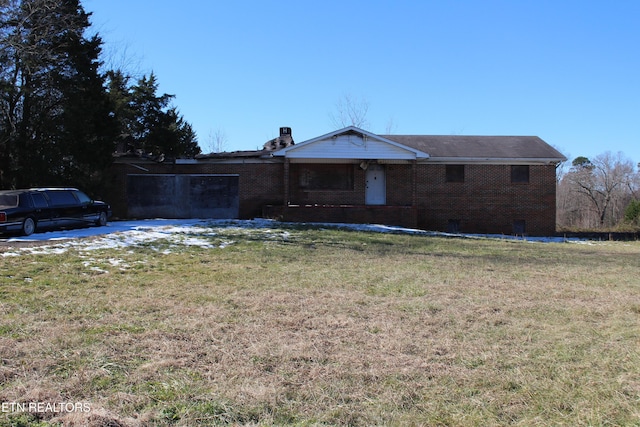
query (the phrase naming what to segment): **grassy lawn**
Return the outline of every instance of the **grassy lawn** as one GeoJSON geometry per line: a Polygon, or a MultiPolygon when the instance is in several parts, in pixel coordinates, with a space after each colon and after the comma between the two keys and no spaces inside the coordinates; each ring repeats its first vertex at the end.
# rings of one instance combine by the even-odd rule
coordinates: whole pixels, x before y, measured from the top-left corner
{"type": "Polygon", "coordinates": [[[640,243],[611,242],[587,244],[458,239],[314,229],[291,228],[268,235],[231,229],[202,237],[212,240],[213,248],[192,247],[161,241],[143,246],[85,252],[71,249],[64,253],[0,257],[0,403],[69,402],[90,405],[90,412],[0,412],[0,426],[43,425],[143,426],[148,425],[327,425],[578,426],[640,425],[640,243]]]}

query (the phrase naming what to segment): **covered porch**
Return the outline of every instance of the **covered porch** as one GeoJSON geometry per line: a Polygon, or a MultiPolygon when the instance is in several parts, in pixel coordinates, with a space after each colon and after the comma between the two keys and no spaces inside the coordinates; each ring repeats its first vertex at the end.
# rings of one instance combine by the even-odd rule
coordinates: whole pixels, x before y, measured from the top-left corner
{"type": "Polygon", "coordinates": [[[264,206],[264,216],[295,222],[370,223],[416,227],[418,222],[416,196],[416,166],[418,159],[428,159],[429,155],[354,127],[349,127],[275,152],[273,157],[284,157],[284,192],[282,206],[264,206]]]}

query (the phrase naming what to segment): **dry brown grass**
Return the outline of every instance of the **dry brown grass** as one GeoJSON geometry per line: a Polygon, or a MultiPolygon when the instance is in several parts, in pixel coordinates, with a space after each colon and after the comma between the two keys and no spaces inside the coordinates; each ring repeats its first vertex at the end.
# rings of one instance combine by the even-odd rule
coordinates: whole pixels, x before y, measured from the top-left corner
{"type": "Polygon", "coordinates": [[[289,239],[264,241],[248,236],[232,236],[237,243],[224,249],[173,249],[169,255],[148,247],[92,253],[0,258],[0,382],[0,402],[57,401],[90,402],[90,414],[37,415],[1,414],[0,425],[22,422],[65,422],[69,425],[444,425],[636,425],[640,424],[640,244],[634,243],[583,245],[452,239],[315,230],[291,230],[289,239]]]}

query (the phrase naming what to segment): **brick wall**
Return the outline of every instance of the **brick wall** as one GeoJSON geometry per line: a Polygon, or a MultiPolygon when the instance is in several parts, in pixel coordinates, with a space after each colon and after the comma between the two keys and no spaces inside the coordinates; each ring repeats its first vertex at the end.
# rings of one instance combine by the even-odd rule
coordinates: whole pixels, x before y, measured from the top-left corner
{"type": "Polygon", "coordinates": [[[526,234],[535,235],[552,235],[555,231],[555,210],[556,202],[555,165],[532,165],[529,169],[529,183],[511,183],[511,167],[507,165],[465,165],[465,175],[464,182],[446,182],[445,165],[417,165],[417,192],[418,226],[422,228],[447,231],[451,220],[459,221],[460,232],[514,234],[514,221],[524,221],[526,234]]]}
{"type": "Polygon", "coordinates": [[[285,221],[300,222],[354,223],[377,224],[393,225],[414,228],[416,227],[416,209],[410,206],[340,206],[336,205],[304,206],[296,206],[287,206],[280,210],[281,219],[285,221]]]}
{"type": "MultiPolygon", "coordinates": [[[[511,169],[509,165],[465,165],[464,182],[446,182],[446,166],[441,164],[386,165],[387,207],[365,206],[365,171],[356,165],[350,165],[353,169],[352,188],[347,190],[314,190],[300,188],[301,164],[289,164],[289,202],[296,205],[355,205],[358,209],[317,209],[313,216],[317,221],[342,222],[347,221],[384,223],[419,227],[423,229],[447,231],[452,220],[457,222],[460,232],[514,234],[514,222],[524,222],[525,233],[531,235],[552,235],[555,231],[556,182],[554,165],[530,165],[529,183],[511,183],[511,169]],[[414,169],[416,178],[415,195],[416,205],[411,209],[388,209],[388,206],[411,207],[413,200],[413,181],[414,169]]],[[[261,216],[265,205],[284,206],[284,166],[282,162],[266,163],[203,163],[178,165],[136,162],[144,171],[129,164],[115,163],[110,180],[111,193],[105,199],[111,203],[116,217],[126,218],[126,174],[159,173],[222,174],[239,174],[240,218],[252,218],[261,216]]],[[[308,220],[312,215],[304,209],[294,212],[288,211],[285,216],[292,220],[308,220]]],[[[323,165],[330,169],[332,165],[323,165]]]]}
{"type": "Polygon", "coordinates": [[[413,181],[412,177],[413,173],[413,165],[400,165],[390,164],[385,166],[387,202],[388,205],[405,206],[411,206],[413,203],[413,181]]]}

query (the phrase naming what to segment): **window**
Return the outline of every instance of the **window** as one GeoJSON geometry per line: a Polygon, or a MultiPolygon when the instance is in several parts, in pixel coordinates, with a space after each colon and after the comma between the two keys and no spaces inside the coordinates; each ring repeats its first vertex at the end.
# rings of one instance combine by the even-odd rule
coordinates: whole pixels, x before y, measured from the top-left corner
{"type": "Polygon", "coordinates": [[[512,165],[511,168],[511,183],[529,183],[529,165],[512,165]]]}
{"type": "Polygon", "coordinates": [[[18,205],[18,196],[16,195],[0,195],[0,206],[5,207],[14,207],[18,205]]]}
{"type": "Polygon", "coordinates": [[[446,182],[464,182],[465,175],[464,172],[465,172],[464,165],[446,165],[446,182]]]}
{"type": "Polygon", "coordinates": [[[354,186],[354,167],[350,164],[336,164],[334,165],[305,165],[299,168],[299,188],[306,190],[353,190],[354,186]]]}
{"type": "Polygon", "coordinates": [[[46,199],[43,194],[38,193],[34,193],[32,194],[32,198],[34,205],[34,207],[39,208],[44,208],[48,207],[48,204],[46,199]]]}
{"type": "Polygon", "coordinates": [[[524,220],[514,220],[513,223],[513,234],[516,235],[524,235],[526,232],[526,221],[524,220]]]}
{"type": "Polygon", "coordinates": [[[70,191],[59,191],[55,190],[53,191],[47,191],[47,195],[48,195],[52,205],[62,206],[65,205],[77,205],[77,200],[70,191]]]}
{"type": "Polygon", "coordinates": [[[447,228],[447,232],[450,233],[460,233],[460,222],[462,222],[458,219],[451,219],[449,220],[448,221],[447,228]]]}
{"type": "Polygon", "coordinates": [[[91,203],[91,199],[84,193],[80,191],[74,191],[74,193],[78,199],[81,204],[89,204],[91,203]]]}

